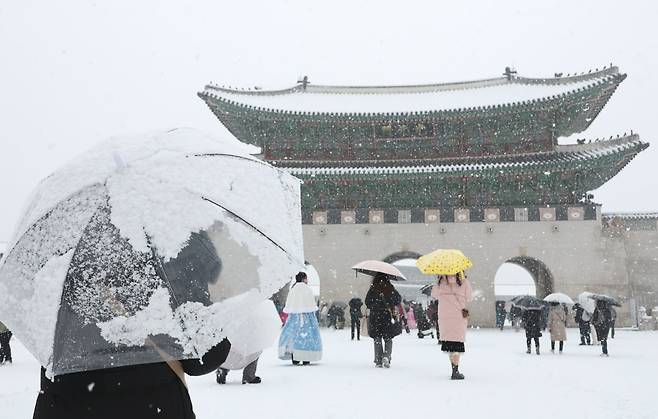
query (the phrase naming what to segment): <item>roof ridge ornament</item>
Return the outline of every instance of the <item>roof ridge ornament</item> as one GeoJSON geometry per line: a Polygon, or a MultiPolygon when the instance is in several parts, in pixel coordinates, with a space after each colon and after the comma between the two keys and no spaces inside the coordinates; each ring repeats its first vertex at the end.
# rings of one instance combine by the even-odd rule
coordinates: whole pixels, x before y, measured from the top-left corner
{"type": "Polygon", "coordinates": [[[300,83],[302,87],[302,91],[306,91],[306,89],[309,83],[310,83],[309,79],[307,75],[303,75],[305,76],[299,76],[297,82],[299,85],[300,83]]]}
{"type": "Polygon", "coordinates": [[[509,82],[517,73],[517,71],[512,67],[507,66],[506,68],[505,66],[505,71],[503,74],[507,79],[509,82]]]}

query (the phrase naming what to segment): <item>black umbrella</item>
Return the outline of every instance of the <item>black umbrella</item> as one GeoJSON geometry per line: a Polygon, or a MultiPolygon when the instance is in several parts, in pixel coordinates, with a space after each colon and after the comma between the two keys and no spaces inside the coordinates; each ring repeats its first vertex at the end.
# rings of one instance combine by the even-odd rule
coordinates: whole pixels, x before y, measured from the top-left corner
{"type": "Polygon", "coordinates": [[[614,306],[621,307],[621,304],[614,298],[610,296],[602,294],[592,294],[588,297],[597,301],[602,301],[614,306]]]}
{"type": "Polygon", "coordinates": [[[341,309],[345,309],[348,305],[348,304],[342,301],[333,301],[331,305],[337,307],[341,309]]]}
{"type": "Polygon", "coordinates": [[[520,296],[513,297],[510,301],[513,305],[525,310],[540,310],[546,306],[548,303],[533,296],[527,295],[522,295],[520,296]]]}

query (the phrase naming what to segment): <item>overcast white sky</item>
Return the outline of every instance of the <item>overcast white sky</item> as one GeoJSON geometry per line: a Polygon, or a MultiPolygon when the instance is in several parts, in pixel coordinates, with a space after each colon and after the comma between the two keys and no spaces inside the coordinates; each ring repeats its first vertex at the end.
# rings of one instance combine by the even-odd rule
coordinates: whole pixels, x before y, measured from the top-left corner
{"type": "MultiPolygon", "coordinates": [[[[306,74],[316,83],[368,84],[440,82],[498,76],[508,64],[516,67],[521,75],[550,76],[555,72],[577,72],[614,63],[629,76],[585,136],[608,136],[633,129],[649,142],[658,137],[655,106],[657,95],[655,75],[658,58],[658,1],[577,1],[550,1],[406,2],[383,0],[362,3],[355,0],[323,2],[303,1],[177,1],[155,0],[94,2],[74,0],[64,2],[24,0],[0,2],[0,242],[9,239],[25,198],[37,182],[76,154],[111,135],[186,125],[222,135],[228,135],[196,94],[208,81],[237,86],[279,86],[294,83],[298,75],[306,74]]],[[[657,178],[658,147],[652,146],[594,195],[605,210],[658,210],[657,178]]]]}

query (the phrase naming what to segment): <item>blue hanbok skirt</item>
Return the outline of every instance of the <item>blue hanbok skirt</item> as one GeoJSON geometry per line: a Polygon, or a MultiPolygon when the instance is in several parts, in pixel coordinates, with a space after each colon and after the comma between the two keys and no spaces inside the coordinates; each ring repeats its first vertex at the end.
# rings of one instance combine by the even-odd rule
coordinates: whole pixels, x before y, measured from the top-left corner
{"type": "Polygon", "coordinates": [[[290,313],[280,335],[279,344],[279,358],[283,360],[291,360],[305,362],[312,362],[319,361],[322,356],[322,343],[317,318],[314,312],[308,313],[290,313]]]}

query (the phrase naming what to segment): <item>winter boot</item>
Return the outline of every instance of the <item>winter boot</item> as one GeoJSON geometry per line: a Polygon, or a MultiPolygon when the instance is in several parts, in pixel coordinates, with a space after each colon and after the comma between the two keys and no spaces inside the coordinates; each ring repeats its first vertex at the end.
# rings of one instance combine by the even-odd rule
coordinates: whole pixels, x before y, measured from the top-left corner
{"type": "Polygon", "coordinates": [[[539,346],[536,346],[536,354],[539,355],[540,355],[540,350],[539,346]]]}
{"type": "Polygon", "coordinates": [[[226,384],[226,379],[228,371],[229,370],[219,369],[218,368],[217,373],[216,382],[219,384],[226,384]]]}
{"type": "Polygon", "coordinates": [[[390,359],[388,357],[384,356],[382,360],[382,366],[385,368],[390,368],[390,359]]]}
{"type": "Polygon", "coordinates": [[[531,347],[529,343],[527,346],[527,350],[526,352],[527,354],[531,354],[531,347]]]}
{"type": "Polygon", "coordinates": [[[242,384],[258,384],[262,381],[260,377],[256,376],[248,380],[244,380],[243,379],[242,384]]]}
{"type": "Polygon", "coordinates": [[[452,371],[451,380],[462,380],[464,379],[464,375],[460,373],[458,369],[458,365],[452,364],[452,371]]]}

